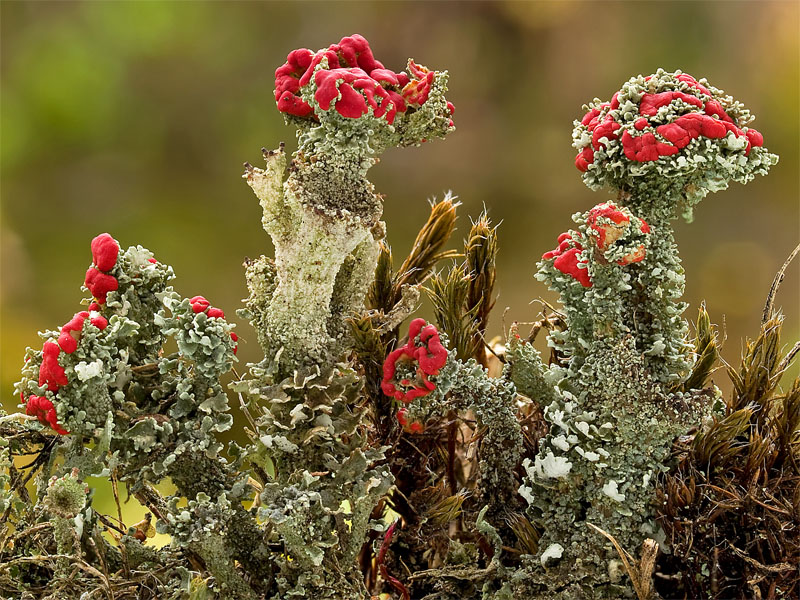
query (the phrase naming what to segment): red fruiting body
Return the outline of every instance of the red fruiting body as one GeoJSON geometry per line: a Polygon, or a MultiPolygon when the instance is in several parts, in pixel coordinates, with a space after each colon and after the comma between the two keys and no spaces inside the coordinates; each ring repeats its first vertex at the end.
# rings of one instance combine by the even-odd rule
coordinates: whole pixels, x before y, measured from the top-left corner
{"type": "Polygon", "coordinates": [[[409,60],[409,70],[416,79],[412,80],[402,88],[402,96],[409,105],[420,106],[427,101],[434,79],[434,73],[423,66],[416,65],[413,60],[409,60]]]}
{"type": "Polygon", "coordinates": [[[277,102],[278,111],[300,117],[306,117],[312,114],[313,110],[311,106],[300,98],[299,96],[295,95],[288,91],[285,91],[277,102]]]}
{"type": "Polygon", "coordinates": [[[190,302],[193,312],[196,313],[204,312],[209,308],[210,304],[203,296],[196,296],[190,299],[190,302]]]}
{"type": "Polygon", "coordinates": [[[542,256],[543,259],[550,259],[560,255],[563,252],[567,250],[571,246],[572,238],[570,232],[566,232],[559,235],[557,239],[558,246],[554,250],[546,252],[542,256]]]}
{"type": "Polygon", "coordinates": [[[582,250],[576,247],[568,250],[556,258],[552,265],[557,269],[571,276],[579,282],[582,286],[587,288],[593,286],[587,268],[579,268],[579,264],[586,264],[586,260],[580,260],[579,255],[582,250]]]}
{"type": "Polygon", "coordinates": [[[400,87],[400,79],[397,73],[387,69],[375,69],[368,74],[372,79],[387,87],[391,86],[400,87]]]}
{"type": "Polygon", "coordinates": [[[611,203],[605,203],[596,206],[590,210],[587,220],[587,225],[597,233],[597,244],[599,249],[603,251],[607,250],[619,237],[618,229],[608,225],[598,223],[598,219],[603,218],[610,219],[615,225],[628,224],[630,220],[628,216],[611,203]]]}
{"type": "Polygon", "coordinates": [[[231,332],[230,336],[231,340],[235,343],[233,350],[234,355],[238,354],[237,353],[238,347],[238,336],[235,332],[231,332]]]}
{"type": "Polygon", "coordinates": [[[101,272],[93,266],[86,271],[85,284],[98,303],[103,304],[106,302],[107,294],[118,289],[118,282],[116,278],[110,275],[101,272]]]}
{"type": "Polygon", "coordinates": [[[356,66],[368,72],[377,69],[384,69],[384,65],[375,59],[368,42],[364,37],[358,34],[343,38],[338,45],[333,45],[328,49],[335,51],[339,56],[341,61],[350,66],[356,66]]]}
{"type": "MultiPolygon", "coordinates": [[[[396,113],[406,111],[405,101],[397,92],[386,88],[377,80],[358,68],[319,70],[314,77],[317,88],[315,98],[323,110],[329,110],[331,105],[335,100],[335,108],[338,113],[347,118],[357,118],[368,113],[370,106],[376,119],[386,115],[387,122],[391,124],[394,120],[396,113]]],[[[385,83],[388,77],[385,69],[380,69],[380,75],[385,83]]],[[[396,74],[392,74],[395,80],[399,79],[396,74]]]]}
{"type": "Polygon", "coordinates": [[[104,272],[108,272],[115,266],[118,256],[120,248],[118,242],[106,232],[95,237],[91,243],[91,250],[94,263],[99,270],[104,272]]]}
{"type": "Polygon", "coordinates": [[[706,115],[716,116],[722,120],[726,122],[733,123],[733,119],[725,112],[721,104],[714,100],[710,100],[705,103],[704,111],[706,115]]]}
{"type": "Polygon", "coordinates": [[[682,73],[676,77],[679,81],[687,83],[691,87],[708,96],[712,95],[710,91],[704,86],[698,83],[695,78],[688,74],[682,73]]]}
{"type": "Polygon", "coordinates": [[[58,344],[52,341],[46,341],[43,347],[42,356],[42,362],[40,366],[38,383],[40,387],[46,385],[48,390],[53,392],[57,391],[60,387],[69,384],[64,369],[58,362],[58,356],[60,352],[60,348],[58,344]]]}
{"type": "Polygon", "coordinates": [[[382,389],[386,395],[405,402],[409,402],[418,397],[427,395],[431,391],[435,390],[435,384],[429,381],[428,377],[421,369],[417,369],[416,381],[412,384],[410,379],[402,379],[399,383],[404,388],[411,388],[404,391],[398,389],[393,381],[398,364],[408,363],[412,365],[415,357],[413,351],[406,346],[403,346],[388,355],[384,364],[384,375],[382,385],[382,389]]]}
{"type": "Polygon", "coordinates": [[[697,97],[678,91],[670,91],[656,94],[644,94],[640,100],[639,109],[640,114],[647,116],[654,116],[658,111],[658,109],[669,104],[674,100],[681,100],[686,103],[695,106],[699,108],[703,108],[703,102],[697,97]]]}
{"type": "MultiPolygon", "coordinates": [[[[597,247],[604,252],[623,235],[624,231],[630,224],[630,218],[613,203],[607,202],[596,206],[590,210],[587,219],[587,226],[597,234],[597,247]],[[600,217],[610,220],[615,225],[599,222],[600,217]]],[[[642,244],[634,251],[622,257],[616,263],[623,266],[641,261],[646,257],[645,246],[642,244]]],[[[650,229],[645,221],[641,220],[640,232],[649,233],[650,229]]]]}
{"type": "Polygon", "coordinates": [[[101,315],[98,315],[90,319],[90,323],[98,329],[102,331],[108,326],[108,322],[106,318],[101,315]]]}
{"type": "Polygon", "coordinates": [[[429,380],[429,376],[435,376],[446,363],[448,351],[441,343],[438,332],[434,326],[426,324],[425,319],[416,319],[411,322],[409,329],[409,338],[407,344],[395,350],[388,355],[383,366],[384,375],[381,387],[386,395],[405,402],[411,402],[414,398],[426,395],[435,389],[435,384],[429,380]],[[408,372],[414,372],[414,379],[403,378],[399,382],[394,378],[399,367],[408,372]]]}
{"type": "Polygon", "coordinates": [[[316,73],[315,80],[317,87],[315,98],[323,110],[329,110],[332,102],[336,101],[335,107],[338,113],[347,118],[357,118],[368,112],[367,101],[363,95],[355,91],[353,85],[360,86],[360,89],[368,88],[371,84],[373,88],[379,88],[386,93],[379,83],[373,80],[359,68],[345,69],[321,70],[316,73]]]}
{"type": "Polygon", "coordinates": [[[672,123],[657,127],[656,131],[678,149],[685,147],[694,139],[700,136],[716,139],[726,137],[728,130],[727,126],[736,126],[707,115],[696,113],[691,113],[680,117],[672,123]]]}
{"type": "Polygon", "coordinates": [[[763,146],[763,135],[755,129],[751,128],[747,130],[746,135],[752,146],[757,147],[763,146]]]}
{"type": "Polygon", "coordinates": [[[432,375],[436,375],[441,368],[445,365],[447,357],[447,350],[441,343],[438,331],[433,325],[425,324],[424,319],[415,319],[410,325],[409,338],[412,339],[419,335],[419,340],[422,346],[417,349],[417,357],[420,363],[420,367],[425,374],[432,375]]]}
{"type": "Polygon", "coordinates": [[[604,103],[588,111],[582,119],[581,123],[588,126],[592,130],[597,124],[597,119],[603,108],[610,106],[610,103],[604,103]]]}
{"type": "Polygon", "coordinates": [[[206,313],[209,318],[224,318],[225,316],[224,312],[221,309],[217,308],[209,307],[206,313]]]}
{"type": "Polygon", "coordinates": [[[69,432],[62,428],[57,420],[57,413],[55,407],[49,399],[43,396],[37,396],[33,395],[28,398],[26,405],[26,414],[32,416],[36,416],[40,423],[49,426],[60,435],[65,435],[69,432]]]}
{"type": "Polygon", "coordinates": [[[396,414],[398,422],[407,433],[417,434],[424,431],[424,426],[418,421],[408,422],[408,411],[405,407],[401,407],[396,414]]]}
{"type": "Polygon", "coordinates": [[[77,344],[80,338],[84,322],[89,316],[89,312],[83,311],[75,314],[71,320],[61,328],[61,332],[57,342],[60,347],[65,353],[70,354],[77,349],[77,344]]]}
{"type": "Polygon", "coordinates": [[[614,140],[618,137],[614,132],[621,127],[620,125],[610,117],[606,117],[606,119],[594,129],[592,136],[592,146],[595,150],[599,150],[601,146],[604,147],[606,146],[600,142],[601,138],[606,138],[609,140],[614,140]]]}
{"type": "Polygon", "coordinates": [[[314,55],[310,64],[299,80],[299,86],[303,87],[309,83],[317,67],[323,59],[327,59],[328,63],[328,69],[353,67],[351,68],[357,68],[357,64],[348,64],[342,65],[336,52],[332,49],[337,45],[332,45],[329,49],[319,51],[314,55]]]}
{"type": "Polygon", "coordinates": [[[589,164],[593,163],[594,157],[594,152],[591,147],[587,147],[582,150],[576,157],[575,162],[576,167],[581,171],[584,172],[588,169],[589,164]]]}
{"type": "Polygon", "coordinates": [[[88,311],[92,312],[93,311],[98,312],[102,309],[101,305],[94,301],[90,303],[88,307],[88,311]]]}
{"type": "MultiPolygon", "coordinates": [[[[621,141],[624,154],[630,161],[649,162],[658,160],[662,157],[676,154],[693,140],[701,136],[711,139],[723,138],[731,132],[738,137],[746,136],[747,140],[745,155],[749,154],[751,147],[763,145],[763,136],[754,129],[744,131],[738,127],[719,101],[711,99],[711,92],[688,74],[678,74],[675,79],[688,85],[688,91],[666,91],[658,93],[644,93],[639,101],[639,114],[644,115],[633,122],[633,129],[644,133],[638,136],[627,130],[621,134],[621,141]],[[664,124],[650,123],[647,117],[657,117],[659,109],[678,101],[683,102],[683,108],[692,111],[677,117],[674,121],[664,124]],[[706,99],[694,94],[703,95],[706,99]]],[[[619,107],[618,92],[614,96],[611,103],[600,104],[585,114],[581,121],[591,134],[591,145],[584,147],[576,157],[575,166],[584,173],[594,161],[594,152],[604,145],[599,140],[605,137],[610,141],[617,139],[620,125],[608,111],[601,122],[601,115],[605,109],[613,110],[619,107]]]]}
{"type": "MultiPolygon", "coordinates": [[[[339,43],[314,53],[307,49],[298,49],[289,53],[286,63],[275,71],[275,98],[280,112],[302,117],[318,118],[313,113],[313,109],[301,96],[300,89],[311,81],[313,75],[316,86],[315,99],[322,110],[330,110],[332,103],[339,114],[347,118],[358,118],[368,113],[371,107],[376,118],[386,117],[388,123],[392,124],[397,112],[406,113],[408,103],[418,107],[427,100],[434,77],[434,73],[409,61],[409,69],[416,79],[412,81],[404,72],[397,73],[385,68],[383,64],[375,59],[366,39],[357,34],[342,39],[339,43]],[[327,68],[314,71],[323,59],[327,59],[327,68]]],[[[451,115],[455,108],[448,102],[448,109],[451,115]]]]}
{"type": "Polygon", "coordinates": [[[398,411],[396,416],[399,424],[404,427],[408,424],[407,415],[408,411],[405,407],[401,407],[398,411]]]}
{"type": "Polygon", "coordinates": [[[543,259],[547,260],[555,258],[553,266],[564,273],[570,275],[579,282],[584,287],[591,287],[592,283],[587,268],[579,268],[579,264],[585,265],[588,261],[580,258],[580,253],[583,249],[581,245],[573,240],[570,233],[566,232],[559,235],[558,240],[558,247],[542,255],[543,259]]]}
{"type": "Polygon", "coordinates": [[[148,262],[153,264],[157,264],[158,260],[154,258],[150,258],[149,257],[148,262]]]}
{"type": "Polygon", "coordinates": [[[275,97],[279,111],[301,117],[305,117],[312,113],[312,109],[310,105],[302,100],[299,94],[300,84],[299,79],[304,75],[311,64],[314,55],[309,49],[298,49],[291,52],[287,57],[287,62],[275,71],[275,97]]]}
{"type": "Polygon", "coordinates": [[[82,328],[84,320],[89,317],[89,311],[82,311],[75,314],[73,318],[66,324],[62,327],[61,331],[76,331],[80,332],[82,328]]]}
{"type": "Polygon", "coordinates": [[[617,264],[624,266],[634,263],[640,262],[645,259],[646,254],[645,245],[640,245],[637,249],[617,261],[617,264]]]}
{"type": "Polygon", "coordinates": [[[225,313],[221,309],[212,307],[207,299],[202,296],[195,296],[189,300],[194,313],[206,313],[209,318],[225,318],[225,313]]]}
{"type": "MultiPolygon", "coordinates": [[[[194,313],[205,313],[210,318],[225,318],[225,314],[223,310],[218,308],[212,307],[206,298],[202,296],[196,296],[190,299],[190,303],[194,313]]],[[[230,335],[233,342],[238,342],[238,335],[232,331],[230,335]]],[[[235,344],[233,350],[234,356],[237,352],[238,348],[238,344],[235,344]]]]}
{"type": "Polygon", "coordinates": [[[559,246],[554,250],[544,253],[542,257],[544,259],[550,259],[560,255],[562,253],[574,245],[580,248],[580,244],[573,243],[572,238],[570,233],[566,232],[559,235],[557,239],[559,246]]]}
{"type": "Polygon", "coordinates": [[[410,433],[417,434],[417,433],[421,433],[425,430],[422,424],[416,421],[410,424],[408,430],[409,428],[410,433]]]}
{"type": "MultiPolygon", "coordinates": [[[[621,139],[625,155],[628,159],[641,162],[657,160],[659,157],[659,152],[657,147],[658,141],[653,133],[645,133],[644,135],[635,137],[631,136],[629,132],[625,130],[621,139]]],[[[677,151],[673,146],[671,149],[677,151]]]]}

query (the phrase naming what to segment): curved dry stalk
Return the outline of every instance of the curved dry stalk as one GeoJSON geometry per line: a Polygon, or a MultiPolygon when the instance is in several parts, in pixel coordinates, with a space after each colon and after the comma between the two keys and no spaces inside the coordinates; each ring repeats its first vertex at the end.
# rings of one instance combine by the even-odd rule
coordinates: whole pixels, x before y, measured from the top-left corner
{"type": "Polygon", "coordinates": [[[793,250],[777,273],[770,288],[762,315],[762,324],[766,322],[772,315],[774,308],[774,300],[778,290],[785,276],[786,270],[792,261],[800,251],[800,242],[793,250]]]}
{"type": "Polygon", "coordinates": [[[658,554],[658,543],[654,540],[649,538],[645,539],[642,545],[641,557],[637,567],[634,557],[623,548],[612,535],[591,523],[586,522],[588,526],[605,537],[613,544],[621,559],[639,600],[649,600],[653,597],[652,576],[655,566],[655,561],[658,554]]]}

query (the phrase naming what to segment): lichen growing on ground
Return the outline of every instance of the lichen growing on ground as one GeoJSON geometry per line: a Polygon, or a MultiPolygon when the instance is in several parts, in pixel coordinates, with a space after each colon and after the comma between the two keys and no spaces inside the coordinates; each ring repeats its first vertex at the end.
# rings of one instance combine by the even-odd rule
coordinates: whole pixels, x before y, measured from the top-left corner
{"type": "Polygon", "coordinates": [[[93,239],[82,309],[58,329],[41,333],[42,348],[27,348],[17,389],[20,413],[0,413],[0,589],[4,597],[24,599],[81,598],[200,600],[366,599],[491,600],[610,598],[682,595],[788,597],[798,592],[800,421],[800,382],[783,391],[777,385],[800,345],[781,355],[773,297],[784,271],[775,280],[758,340],[748,344],[741,370],[730,371],[736,394],[724,402],[708,378],[718,359],[716,334],[703,307],[692,343],[683,314],[683,274],[670,223],[731,180],[745,183],[776,163],[742,105],[706,83],[679,72],[631,78],[609,102],[594,101],[575,128],[576,164],[590,188],[611,187],[616,196],[572,217],[575,223],[542,258],[535,276],[561,295],[562,309],[545,314],[526,339],[514,323],[505,342],[485,339],[495,295],[498,232],[486,211],[471,224],[462,252],[446,248],[455,227],[458,203],[450,194],[434,202],[408,256],[396,267],[381,218],[383,200],[366,177],[381,151],[415,145],[452,132],[454,106],[446,100],[447,75],[409,61],[405,72],[385,69],[362,36],[354,35],[319,51],[293,50],[275,73],[275,102],[297,131],[299,146],[288,165],[283,148],[264,152],[265,168],[246,165],[244,177],[261,203],[263,224],[276,253],[244,262],[249,296],[238,314],[249,321],[265,356],[228,385],[222,383],[237,361],[239,335],[223,310],[201,295],[183,297],[173,286],[173,270],[140,245],[124,248],[107,232],[93,239]],[[118,512],[103,515],[95,505],[91,477],[109,478],[118,512]],[[137,525],[122,522],[120,485],[149,512],[137,525]],[[433,321],[412,317],[424,293],[433,305],[433,321]],[[541,328],[549,331],[547,360],[533,344],[541,328]],[[157,549],[150,539],[157,529],[170,543],[157,549]],[[240,423],[234,423],[230,400],[238,399],[240,423]],[[235,425],[241,442],[222,441],[235,425]]]}
{"type": "Polygon", "coordinates": [[[686,307],[680,300],[685,282],[670,222],[682,213],[688,220],[695,205],[710,192],[726,189],[729,179],[744,183],[765,172],[778,158],[765,150],[761,134],[747,127],[752,117],[742,105],[711,86],[684,73],[659,71],[651,76],[631,78],[609,102],[593,101],[575,128],[576,164],[589,188],[608,186],[617,197],[573,218],[578,227],[559,236],[559,247],[543,255],[537,277],[561,294],[567,329],[550,335],[550,342],[566,363],[545,366],[538,355],[513,342],[511,352],[512,368],[537,386],[547,404],[543,413],[551,426],[535,459],[524,462],[528,478],[520,490],[530,504],[529,518],[543,528],[537,555],[547,575],[535,575],[521,586],[534,591],[538,585],[561,598],[619,597],[626,589],[615,548],[586,525],[593,524],[612,534],[624,548],[638,548],[646,538],[657,539],[668,552],[663,530],[655,521],[654,483],[668,467],[672,441],[709,416],[718,393],[713,389],[683,388],[695,361],[687,336],[688,326],[682,315],[686,307]],[[545,382],[552,382],[553,390],[542,391],[545,382]]]}

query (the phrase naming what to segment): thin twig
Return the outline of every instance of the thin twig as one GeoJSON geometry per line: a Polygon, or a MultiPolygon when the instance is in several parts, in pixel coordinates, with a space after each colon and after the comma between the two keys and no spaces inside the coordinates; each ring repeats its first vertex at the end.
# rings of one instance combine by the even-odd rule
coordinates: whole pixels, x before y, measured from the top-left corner
{"type": "Polygon", "coordinates": [[[112,487],[114,498],[116,504],[118,519],[120,524],[124,527],[124,523],[122,515],[120,501],[119,502],[118,483],[116,469],[111,470],[111,479],[112,487]]]}
{"type": "Polygon", "coordinates": [[[772,316],[774,305],[774,300],[778,290],[785,276],[786,270],[792,261],[800,251],[800,244],[798,244],[791,253],[777,273],[770,288],[762,316],[762,325],[768,321],[772,316]]]}

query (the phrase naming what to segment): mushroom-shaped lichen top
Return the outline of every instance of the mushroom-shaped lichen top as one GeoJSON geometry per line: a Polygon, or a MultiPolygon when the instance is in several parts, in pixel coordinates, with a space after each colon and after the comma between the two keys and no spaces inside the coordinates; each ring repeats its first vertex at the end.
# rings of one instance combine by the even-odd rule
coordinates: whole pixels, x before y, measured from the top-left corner
{"type": "Polygon", "coordinates": [[[300,128],[302,149],[317,152],[367,140],[372,151],[379,152],[388,147],[420,144],[430,137],[442,137],[453,128],[453,107],[445,98],[447,72],[432,71],[409,60],[408,73],[389,70],[374,57],[368,41],[356,33],[316,53],[304,48],[290,52],[285,63],[275,71],[275,97],[278,109],[300,128]]]}
{"type": "Polygon", "coordinates": [[[763,135],[747,126],[754,118],[744,106],[717,88],[680,71],[672,73],[660,69],[654,75],[632,77],[607,103],[596,99],[584,107],[588,112],[574,125],[573,144],[578,151],[575,163],[588,187],[595,189],[605,186],[631,194],[633,203],[648,202],[652,197],[671,201],[674,211],[680,203],[687,219],[691,219],[691,210],[708,192],[724,190],[730,180],[746,183],[759,174],[765,174],[778,158],[763,147],[763,135]]]}

